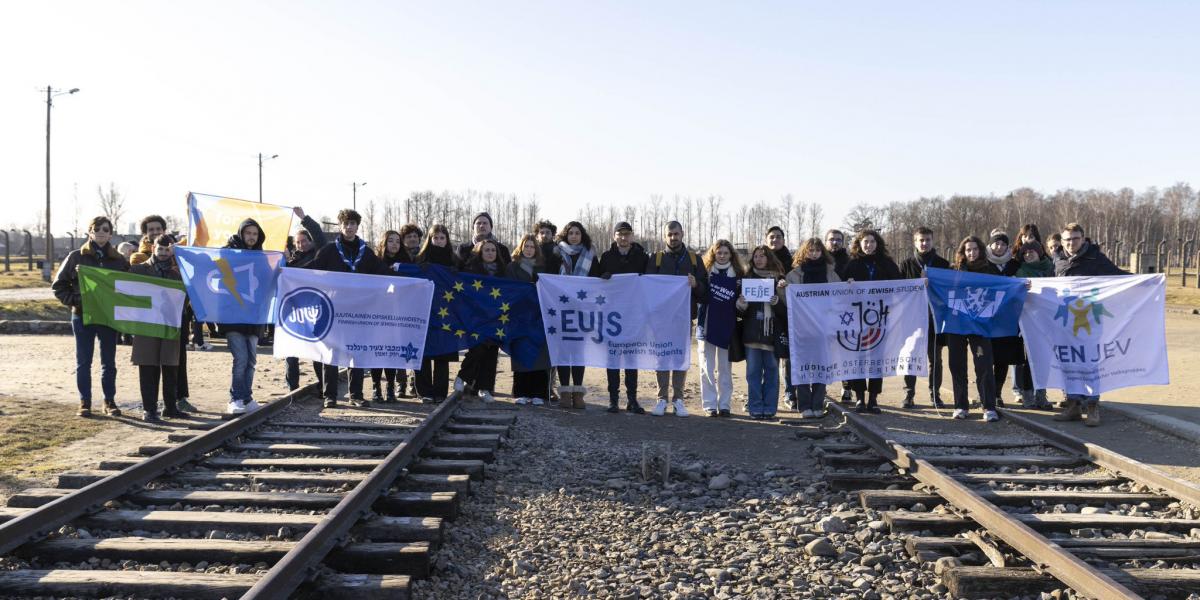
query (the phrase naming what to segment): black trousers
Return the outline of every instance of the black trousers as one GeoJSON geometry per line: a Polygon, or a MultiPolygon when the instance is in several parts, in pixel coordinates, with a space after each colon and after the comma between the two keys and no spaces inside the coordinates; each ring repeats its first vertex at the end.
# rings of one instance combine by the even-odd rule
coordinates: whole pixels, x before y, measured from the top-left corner
{"type": "Polygon", "coordinates": [[[560,385],[582,385],[584,375],[585,367],[581,366],[556,366],[560,385]]]}
{"type": "Polygon", "coordinates": [[[459,372],[459,377],[469,384],[475,391],[494,391],[497,372],[499,347],[492,344],[482,344],[470,349],[465,356],[459,372]]]}
{"type": "Polygon", "coordinates": [[[176,407],[177,366],[161,366],[139,365],[139,372],[140,387],[143,409],[147,413],[159,413],[157,408],[160,383],[161,387],[164,407],[166,411],[175,411],[176,407]]]}
{"type": "MultiPolygon", "coordinates": [[[[338,367],[334,365],[323,364],[323,369],[322,382],[324,389],[323,398],[336,400],[338,397],[338,367]]],[[[363,399],[363,391],[364,369],[349,369],[349,397],[353,399],[363,399]]]]}
{"type": "Polygon", "coordinates": [[[448,397],[449,385],[449,359],[431,358],[426,357],[423,361],[422,367],[416,374],[416,383],[417,391],[420,396],[436,399],[443,399],[448,397]]]}
{"type": "MultiPolygon", "coordinates": [[[[943,364],[939,359],[942,348],[946,347],[945,334],[927,335],[927,353],[929,368],[928,382],[930,391],[935,397],[939,395],[939,391],[943,381],[943,364]]],[[[903,377],[906,391],[915,391],[917,376],[907,375],[903,377]]],[[[932,327],[928,330],[932,332],[932,327]]]]}
{"type": "Polygon", "coordinates": [[[541,398],[545,400],[548,394],[549,382],[549,370],[533,370],[535,371],[514,372],[513,377],[512,396],[515,398],[541,398]]]}
{"type": "Polygon", "coordinates": [[[967,389],[967,368],[966,351],[970,350],[978,392],[985,410],[995,410],[995,383],[991,342],[989,338],[971,335],[946,334],[955,408],[965,410],[969,409],[969,401],[967,389]]]}
{"type": "MultiPolygon", "coordinates": [[[[290,392],[299,388],[300,372],[300,359],[293,357],[288,357],[285,359],[286,365],[285,380],[290,392]]],[[[313,361],[312,365],[319,384],[322,380],[324,367],[320,362],[313,361]]]]}
{"type": "MultiPolygon", "coordinates": [[[[617,369],[607,369],[607,379],[610,402],[618,402],[620,395],[620,386],[621,370],[617,369]]],[[[638,371],[635,369],[624,369],[626,396],[628,401],[632,402],[636,401],[637,397],[638,371]]]]}
{"type": "Polygon", "coordinates": [[[402,392],[407,385],[408,379],[408,373],[406,369],[384,368],[372,368],[370,371],[373,384],[376,387],[380,386],[381,378],[386,379],[387,384],[394,386],[398,379],[400,388],[402,392]]]}
{"type": "Polygon", "coordinates": [[[855,394],[857,398],[862,398],[865,393],[873,395],[878,395],[882,390],[882,378],[871,378],[867,379],[856,379],[848,381],[849,387],[855,394]]]}
{"type": "Polygon", "coordinates": [[[179,364],[177,368],[176,387],[175,399],[185,399],[190,397],[188,382],[187,361],[187,337],[181,333],[180,338],[180,347],[179,364]]]}

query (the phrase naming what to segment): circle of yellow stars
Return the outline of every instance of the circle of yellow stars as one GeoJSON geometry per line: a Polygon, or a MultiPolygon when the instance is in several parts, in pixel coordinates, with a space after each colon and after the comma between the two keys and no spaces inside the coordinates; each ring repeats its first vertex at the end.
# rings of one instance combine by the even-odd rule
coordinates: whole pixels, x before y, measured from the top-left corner
{"type": "MultiPolygon", "coordinates": [[[[452,327],[449,321],[449,313],[448,306],[455,298],[455,292],[462,293],[466,290],[464,281],[460,280],[455,282],[451,290],[446,290],[442,295],[442,299],[447,305],[439,308],[436,315],[443,320],[441,327],[443,331],[449,332],[461,339],[469,333],[464,329],[452,327]]],[[[510,303],[501,301],[499,305],[500,315],[497,320],[502,324],[507,325],[511,318],[509,312],[511,307],[510,303]]],[[[486,292],[493,300],[499,301],[502,295],[499,287],[491,287],[490,291],[486,292]]],[[[474,291],[481,292],[485,286],[481,279],[476,279],[470,284],[474,291]]],[[[495,330],[495,337],[502,340],[507,336],[503,325],[495,330]]],[[[472,332],[468,334],[475,340],[480,340],[480,333],[472,332]]]]}

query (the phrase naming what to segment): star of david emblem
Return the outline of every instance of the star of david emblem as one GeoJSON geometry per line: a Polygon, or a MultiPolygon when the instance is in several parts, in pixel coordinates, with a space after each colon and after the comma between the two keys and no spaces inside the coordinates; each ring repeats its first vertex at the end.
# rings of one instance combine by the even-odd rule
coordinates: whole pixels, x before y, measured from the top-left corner
{"type": "Polygon", "coordinates": [[[417,359],[417,348],[410,342],[404,346],[400,347],[401,353],[401,357],[405,360],[409,361],[417,359]]]}

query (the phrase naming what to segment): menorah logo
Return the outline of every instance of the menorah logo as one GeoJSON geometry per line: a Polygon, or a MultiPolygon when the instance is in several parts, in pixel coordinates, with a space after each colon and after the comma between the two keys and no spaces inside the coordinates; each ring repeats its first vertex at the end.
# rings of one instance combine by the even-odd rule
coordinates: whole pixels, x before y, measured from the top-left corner
{"type": "Polygon", "coordinates": [[[321,340],[329,333],[333,322],[334,312],[331,300],[324,292],[314,288],[306,287],[293,290],[283,297],[279,304],[279,326],[292,335],[303,340],[313,342],[321,340]]]}

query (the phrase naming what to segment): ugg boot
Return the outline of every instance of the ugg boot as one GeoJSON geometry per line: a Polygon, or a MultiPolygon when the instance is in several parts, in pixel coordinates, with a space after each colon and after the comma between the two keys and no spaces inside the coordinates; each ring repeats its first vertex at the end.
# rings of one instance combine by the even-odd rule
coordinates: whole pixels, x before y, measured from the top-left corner
{"type": "Polygon", "coordinates": [[[1054,415],[1053,419],[1057,421],[1074,421],[1082,419],[1082,411],[1081,407],[1077,401],[1069,399],[1064,402],[1062,410],[1059,414],[1054,415]]]}
{"type": "Polygon", "coordinates": [[[585,399],[587,391],[587,386],[573,386],[573,407],[576,409],[586,409],[585,399]]]}
{"type": "Polygon", "coordinates": [[[573,386],[567,385],[558,385],[557,393],[559,400],[559,405],[561,408],[570,409],[574,408],[573,397],[573,386]]]}

